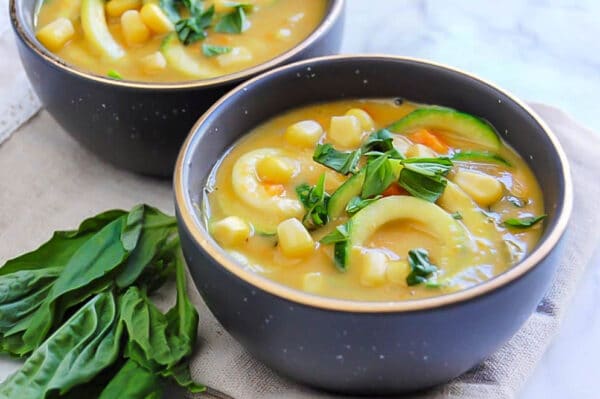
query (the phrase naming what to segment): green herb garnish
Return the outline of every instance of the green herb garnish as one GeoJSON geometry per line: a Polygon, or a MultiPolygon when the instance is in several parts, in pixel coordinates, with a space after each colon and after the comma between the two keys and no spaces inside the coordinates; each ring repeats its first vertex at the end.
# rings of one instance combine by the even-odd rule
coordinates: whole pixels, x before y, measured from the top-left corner
{"type": "Polygon", "coordinates": [[[322,174],[316,186],[311,186],[305,183],[296,187],[296,192],[306,211],[302,221],[305,227],[312,229],[323,226],[330,220],[327,211],[327,206],[330,196],[324,189],[325,179],[325,174],[322,174]]]}
{"type": "Polygon", "coordinates": [[[409,286],[412,286],[427,282],[429,277],[439,269],[430,262],[428,251],[422,248],[413,249],[408,251],[408,259],[411,269],[411,273],[407,276],[406,281],[409,286]]]}
{"type": "Polygon", "coordinates": [[[375,198],[363,199],[357,196],[352,198],[346,206],[345,211],[350,215],[352,215],[369,205],[375,201],[381,198],[378,194],[375,198]]]}
{"type": "Polygon", "coordinates": [[[401,171],[398,181],[399,185],[409,192],[413,196],[426,200],[430,202],[435,202],[442,194],[447,184],[447,180],[444,176],[451,170],[453,163],[447,158],[412,158],[401,161],[404,167],[401,171]]]}
{"type": "Polygon", "coordinates": [[[121,74],[117,71],[113,69],[112,69],[108,71],[107,76],[114,79],[118,80],[122,80],[123,78],[121,74]]]}
{"type": "Polygon", "coordinates": [[[365,142],[362,146],[363,153],[367,153],[373,151],[384,153],[395,149],[393,143],[393,134],[389,130],[385,129],[381,129],[370,134],[365,142]]]}
{"type": "Polygon", "coordinates": [[[334,170],[339,173],[346,175],[357,172],[357,166],[361,155],[361,151],[357,150],[349,152],[344,152],[336,150],[331,144],[318,144],[314,151],[313,158],[314,161],[334,170]]]}
{"type": "Polygon", "coordinates": [[[504,221],[503,225],[507,227],[522,229],[531,227],[533,226],[547,217],[544,213],[543,215],[527,217],[517,218],[510,218],[504,221]]]}
{"type": "Polygon", "coordinates": [[[188,45],[204,39],[208,36],[206,29],[210,27],[214,13],[214,5],[205,11],[202,10],[202,7],[193,2],[188,5],[189,7],[191,16],[188,18],[178,20],[175,24],[175,29],[181,42],[185,45],[188,45]]]}
{"type": "Polygon", "coordinates": [[[232,51],[232,47],[226,46],[219,46],[206,43],[202,44],[202,50],[203,54],[207,57],[212,57],[224,54],[226,54],[232,51]]]}
{"type": "Polygon", "coordinates": [[[462,214],[458,211],[455,212],[450,215],[456,220],[462,220],[463,218],[462,214]]]}
{"type": "Polygon", "coordinates": [[[389,160],[389,155],[384,154],[367,163],[364,182],[361,193],[361,198],[366,199],[383,193],[396,179],[396,175],[389,160]]]}
{"type": "Polygon", "coordinates": [[[215,31],[222,33],[239,34],[243,32],[249,28],[250,24],[246,16],[246,11],[250,11],[252,8],[252,6],[247,4],[237,4],[232,12],[222,17],[215,27],[215,31]]]}

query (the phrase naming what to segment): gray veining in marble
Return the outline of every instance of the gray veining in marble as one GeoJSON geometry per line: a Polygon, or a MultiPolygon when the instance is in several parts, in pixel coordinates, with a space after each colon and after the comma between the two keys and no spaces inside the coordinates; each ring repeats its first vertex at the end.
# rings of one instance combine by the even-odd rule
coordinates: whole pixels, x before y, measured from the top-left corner
{"type": "Polygon", "coordinates": [[[466,70],[497,84],[525,100],[543,102],[561,107],[585,125],[600,131],[600,41],[600,0],[507,0],[503,1],[449,0],[349,0],[347,22],[342,53],[366,52],[389,53],[430,59],[466,70]]]}

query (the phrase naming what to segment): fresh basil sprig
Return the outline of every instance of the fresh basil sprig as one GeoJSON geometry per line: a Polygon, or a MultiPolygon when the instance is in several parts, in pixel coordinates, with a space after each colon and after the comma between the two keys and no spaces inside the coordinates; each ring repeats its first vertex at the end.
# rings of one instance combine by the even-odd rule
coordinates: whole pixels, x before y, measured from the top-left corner
{"type": "Polygon", "coordinates": [[[357,150],[349,152],[338,151],[330,144],[318,144],[313,154],[313,160],[343,175],[353,174],[357,172],[358,163],[360,159],[361,151],[357,150]]]}
{"type": "Polygon", "coordinates": [[[408,259],[411,270],[410,274],[407,276],[406,281],[409,286],[412,286],[427,282],[429,277],[438,270],[437,266],[431,263],[427,249],[417,248],[408,251],[408,259]]]}
{"type": "Polygon", "coordinates": [[[204,43],[202,46],[202,50],[203,54],[207,57],[214,57],[219,55],[226,54],[232,51],[232,47],[226,46],[220,46],[204,43]]]}
{"type": "Polygon", "coordinates": [[[247,19],[246,12],[252,11],[252,5],[248,4],[238,3],[234,6],[234,10],[222,17],[215,27],[215,32],[234,34],[239,34],[245,31],[250,27],[250,23],[247,19]]]}
{"type": "Polygon", "coordinates": [[[372,198],[364,199],[357,196],[352,198],[347,204],[345,209],[348,214],[352,215],[356,213],[367,206],[381,198],[382,196],[378,195],[372,198]]]}
{"type": "Polygon", "coordinates": [[[29,356],[22,368],[0,385],[0,397],[46,397],[58,393],[72,397],[82,397],[91,393],[101,399],[120,397],[160,397],[166,382],[170,380],[193,392],[201,392],[206,388],[191,379],[188,362],[194,346],[197,333],[198,315],[185,291],[185,268],[178,237],[175,218],[146,205],[138,205],[128,212],[117,210],[105,212],[84,221],[77,230],[56,232],[51,239],[36,250],[8,261],[0,270],[0,351],[17,356],[29,356]],[[177,301],[174,307],[165,314],[152,303],[150,295],[170,278],[176,278],[177,301]]]}
{"type": "Polygon", "coordinates": [[[325,190],[324,186],[325,182],[325,174],[322,174],[316,186],[311,186],[305,183],[296,187],[296,192],[306,211],[302,221],[304,225],[307,229],[313,229],[325,225],[329,220],[327,209],[327,206],[330,196],[325,190]]]}
{"type": "Polygon", "coordinates": [[[180,19],[175,23],[175,29],[181,42],[185,45],[191,44],[206,38],[208,34],[206,30],[211,26],[213,17],[215,12],[214,5],[209,8],[205,11],[203,11],[201,6],[195,5],[197,3],[193,2],[189,5],[190,13],[190,18],[180,19]]]}
{"type": "Polygon", "coordinates": [[[452,168],[452,162],[447,158],[412,158],[401,161],[403,168],[400,173],[398,181],[399,185],[412,195],[430,202],[435,202],[442,194],[447,184],[446,176],[452,168]]]}

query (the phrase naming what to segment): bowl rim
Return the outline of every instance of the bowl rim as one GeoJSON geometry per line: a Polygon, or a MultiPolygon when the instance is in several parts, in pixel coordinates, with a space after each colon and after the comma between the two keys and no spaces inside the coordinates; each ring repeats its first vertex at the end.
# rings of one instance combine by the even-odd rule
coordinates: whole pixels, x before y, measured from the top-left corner
{"type": "MultiPolygon", "coordinates": [[[[17,2],[23,0],[9,0],[9,16],[13,29],[22,42],[41,59],[70,74],[99,83],[141,90],[164,90],[210,88],[217,88],[224,85],[235,84],[266,71],[284,64],[302,52],[309,48],[330,31],[342,15],[344,10],[345,0],[328,0],[330,3],[324,17],[313,31],[298,44],[284,52],[262,63],[237,72],[208,79],[193,80],[177,82],[149,82],[113,79],[84,70],[63,60],[44,47],[24,26],[25,25],[21,19],[21,13],[17,12],[17,2]]],[[[38,0],[34,0],[34,5],[37,9],[38,0]]]]}
{"type": "Polygon", "coordinates": [[[422,311],[453,305],[488,294],[519,279],[538,265],[556,246],[566,230],[573,206],[573,189],[569,163],[563,149],[555,135],[543,120],[527,105],[513,95],[489,82],[462,70],[431,61],[410,57],[379,54],[355,54],[326,56],[301,61],[276,68],[243,83],[225,95],[204,113],[194,125],[181,148],[176,164],[173,181],[175,198],[175,206],[180,223],[191,235],[195,243],[222,267],[250,285],[275,296],[294,303],[324,310],[354,313],[390,313],[422,311]],[[505,95],[529,114],[542,129],[550,141],[558,157],[564,180],[564,194],[561,205],[557,210],[558,219],[547,237],[523,260],[508,270],[484,282],[463,290],[434,297],[404,301],[390,301],[374,302],[339,299],[314,295],[286,286],[252,271],[244,269],[219,246],[194,214],[195,208],[187,189],[188,168],[185,166],[191,155],[191,146],[197,139],[199,128],[215,111],[228,102],[228,100],[256,82],[299,67],[312,66],[316,63],[324,63],[341,60],[353,61],[370,60],[389,60],[423,64],[444,69],[476,80],[505,95]]]}

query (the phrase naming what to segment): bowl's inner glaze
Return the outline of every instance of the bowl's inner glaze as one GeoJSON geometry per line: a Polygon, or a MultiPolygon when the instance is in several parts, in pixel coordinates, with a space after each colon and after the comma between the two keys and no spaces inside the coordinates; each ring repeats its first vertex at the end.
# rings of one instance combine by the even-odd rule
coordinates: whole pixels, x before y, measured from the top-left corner
{"type": "Polygon", "coordinates": [[[336,58],[328,61],[315,61],[277,72],[267,78],[245,84],[243,89],[225,99],[198,128],[190,144],[191,150],[184,159],[187,178],[184,183],[193,202],[200,203],[202,199],[202,191],[209,173],[222,154],[241,136],[260,123],[286,110],[308,104],[350,98],[364,98],[401,97],[412,101],[447,106],[485,118],[492,123],[503,137],[530,165],[542,188],[548,217],[542,243],[557,221],[557,211],[565,194],[564,179],[560,158],[544,129],[533,116],[507,95],[473,77],[430,64],[402,59],[374,57],[353,59],[336,58]]]}

